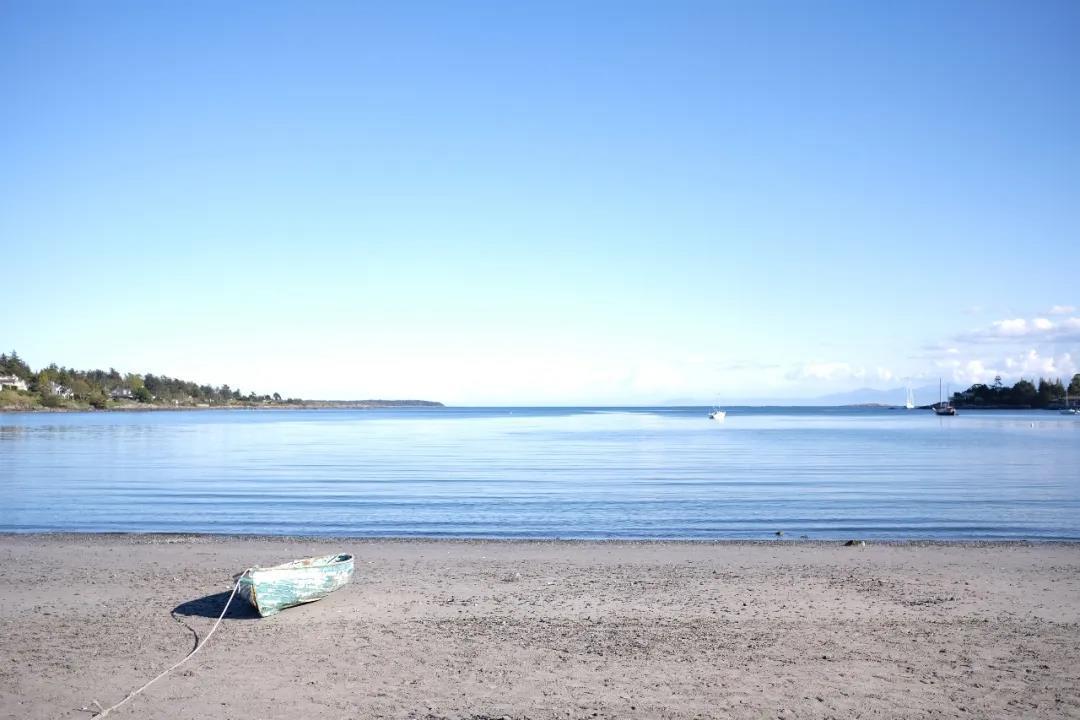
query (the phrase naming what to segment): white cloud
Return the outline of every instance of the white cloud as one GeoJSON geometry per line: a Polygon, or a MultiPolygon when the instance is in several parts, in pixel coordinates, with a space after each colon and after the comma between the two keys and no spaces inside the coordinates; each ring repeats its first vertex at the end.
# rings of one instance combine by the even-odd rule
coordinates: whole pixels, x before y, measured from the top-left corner
{"type": "Polygon", "coordinates": [[[1029,327],[1025,319],[1019,318],[1017,319],[1009,319],[996,321],[992,324],[996,331],[996,334],[1000,336],[1018,336],[1027,334],[1029,327]]]}
{"type": "Polygon", "coordinates": [[[1066,353],[1056,356],[1051,355],[1047,356],[1042,355],[1034,348],[1024,353],[1006,359],[1006,367],[1020,376],[1030,376],[1047,377],[1070,376],[1076,372],[1076,366],[1070,354],[1066,353]]]}
{"type": "Polygon", "coordinates": [[[1049,314],[1060,315],[1068,315],[1073,313],[1077,310],[1076,306],[1070,305],[1055,305],[1049,310],[1049,314]]]}
{"type": "Polygon", "coordinates": [[[1080,341],[1080,317],[1068,317],[1057,320],[1042,317],[1031,318],[1033,319],[1015,318],[994,321],[990,326],[961,335],[958,340],[974,343],[1012,341],[1020,339],[1026,339],[1046,341],[1080,341]]]}
{"type": "Polygon", "coordinates": [[[996,374],[986,367],[981,360],[970,360],[954,370],[953,376],[955,380],[959,380],[970,383],[985,382],[996,374]]]}
{"type": "Polygon", "coordinates": [[[970,384],[979,383],[990,383],[998,375],[1012,383],[1022,377],[1034,380],[1041,377],[1069,379],[1078,371],[1078,365],[1070,353],[1052,354],[1041,354],[1038,349],[1031,348],[1017,353],[993,359],[983,357],[955,358],[941,359],[936,363],[939,369],[944,371],[953,382],[970,384]]]}
{"type": "Polygon", "coordinates": [[[887,368],[878,367],[876,372],[879,380],[887,382],[892,380],[895,378],[895,374],[891,370],[887,368]]]}

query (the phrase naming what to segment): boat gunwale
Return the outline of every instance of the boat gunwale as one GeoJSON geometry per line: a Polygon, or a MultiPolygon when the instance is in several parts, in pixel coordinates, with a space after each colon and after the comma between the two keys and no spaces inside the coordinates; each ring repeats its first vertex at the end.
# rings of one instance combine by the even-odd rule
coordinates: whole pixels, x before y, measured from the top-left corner
{"type": "MultiPolygon", "coordinates": [[[[253,573],[274,572],[291,572],[317,570],[322,570],[335,567],[347,563],[354,562],[355,556],[350,553],[338,553],[334,555],[335,559],[326,563],[296,566],[289,566],[295,562],[304,562],[302,561],[290,561],[274,566],[266,567],[254,566],[248,569],[243,576],[250,577],[253,573]]],[[[321,558],[306,558],[316,560],[321,558]]],[[[331,557],[329,555],[321,557],[331,557]]]]}

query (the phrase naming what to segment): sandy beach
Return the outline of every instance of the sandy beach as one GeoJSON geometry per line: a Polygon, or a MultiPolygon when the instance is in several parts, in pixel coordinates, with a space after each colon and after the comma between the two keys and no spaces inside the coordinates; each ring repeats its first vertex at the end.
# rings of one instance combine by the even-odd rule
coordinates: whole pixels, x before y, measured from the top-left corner
{"type": "Polygon", "coordinates": [[[121,718],[743,718],[1080,717],[1080,545],[872,545],[861,547],[811,543],[640,543],[387,541],[120,535],[0,535],[0,719],[91,718],[96,702],[108,707],[187,653],[221,610],[234,574],[248,566],[341,550],[356,553],[354,583],[322,601],[260,620],[238,602],[203,652],[110,716],[121,718]]]}

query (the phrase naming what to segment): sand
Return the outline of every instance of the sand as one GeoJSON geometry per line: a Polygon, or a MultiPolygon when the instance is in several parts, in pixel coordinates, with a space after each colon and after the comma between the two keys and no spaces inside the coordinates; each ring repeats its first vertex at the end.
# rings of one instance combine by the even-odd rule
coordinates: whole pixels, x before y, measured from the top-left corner
{"type": "Polygon", "coordinates": [[[358,556],[355,582],[322,601],[261,620],[237,604],[203,652],[109,717],[116,718],[747,718],[1080,717],[1080,545],[870,545],[863,547],[781,541],[755,544],[391,541],[100,535],[0,536],[0,718],[91,718],[94,700],[109,706],[187,653],[220,612],[234,573],[250,565],[343,550],[358,556]]]}

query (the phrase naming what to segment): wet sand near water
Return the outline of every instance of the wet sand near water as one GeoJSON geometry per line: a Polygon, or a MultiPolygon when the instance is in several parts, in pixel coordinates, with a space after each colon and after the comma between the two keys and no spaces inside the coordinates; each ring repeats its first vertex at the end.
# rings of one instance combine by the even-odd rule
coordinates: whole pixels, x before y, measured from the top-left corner
{"type": "Polygon", "coordinates": [[[220,614],[234,574],[245,567],[340,551],[356,554],[355,581],[324,600],[260,620],[238,599],[207,648],[109,718],[536,718],[1057,718],[1080,717],[1080,544],[909,544],[844,547],[839,543],[706,543],[399,541],[125,535],[2,535],[0,539],[0,719],[92,718],[95,701],[108,707],[186,654],[220,614]]]}

